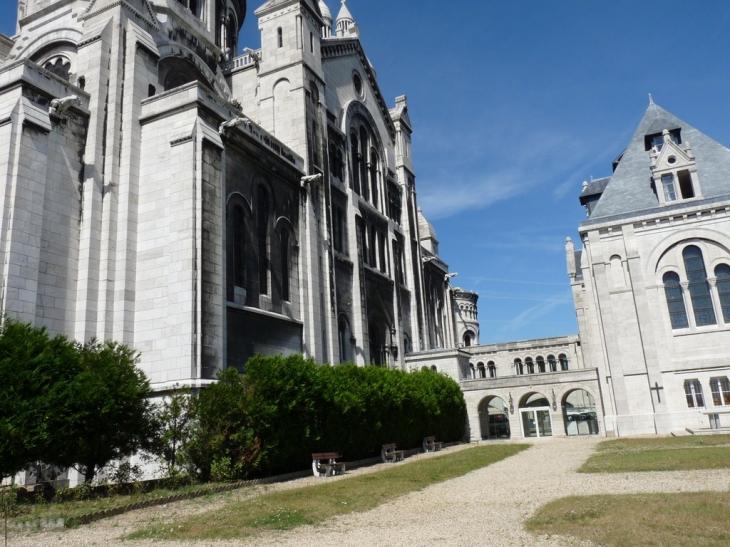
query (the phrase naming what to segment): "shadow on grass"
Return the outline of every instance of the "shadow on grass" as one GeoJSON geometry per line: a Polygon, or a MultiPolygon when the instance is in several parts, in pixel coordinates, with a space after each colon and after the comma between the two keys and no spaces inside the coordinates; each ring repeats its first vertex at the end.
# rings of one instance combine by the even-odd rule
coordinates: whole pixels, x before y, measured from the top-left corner
{"type": "Polygon", "coordinates": [[[323,482],[312,486],[264,494],[242,502],[229,504],[222,508],[180,520],[148,527],[127,535],[126,539],[160,538],[173,539],[220,539],[248,537],[266,530],[288,530],[302,525],[315,524],[343,514],[367,511],[381,504],[431,485],[458,477],[511,456],[529,447],[522,444],[480,446],[441,456],[396,464],[379,472],[323,482]]]}

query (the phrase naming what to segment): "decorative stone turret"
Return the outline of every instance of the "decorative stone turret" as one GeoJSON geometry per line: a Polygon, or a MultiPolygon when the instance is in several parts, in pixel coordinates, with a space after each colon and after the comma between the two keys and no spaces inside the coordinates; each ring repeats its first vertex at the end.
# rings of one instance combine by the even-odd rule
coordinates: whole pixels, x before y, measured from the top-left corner
{"type": "Polygon", "coordinates": [[[331,12],[326,4],[323,0],[319,0],[319,7],[322,17],[324,24],[322,28],[322,38],[330,38],[332,34],[333,21],[331,12]]]}
{"type": "Polygon", "coordinates": [[[354,20],[352,15],[346,5],[346,0],[341,0],[342,5],[336,21],[336,31],[338,37],[359,37],[359,30],[354,20]]]}
{"type": "Polygon", "coordinates": [[[476,292],[466,291],[460,288],[453,288],[453,304],[455,320],[455,328],[457,336],[457,345],[460,347],[467,347],[479,344],[480,329],[479,326],[477,305],[478,295],[476,292]]]}

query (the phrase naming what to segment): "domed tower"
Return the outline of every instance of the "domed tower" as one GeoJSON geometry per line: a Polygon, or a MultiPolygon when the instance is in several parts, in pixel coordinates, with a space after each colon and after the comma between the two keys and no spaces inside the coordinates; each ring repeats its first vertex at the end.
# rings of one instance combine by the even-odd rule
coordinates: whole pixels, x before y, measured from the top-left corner
{"type": "Polygon", "coordinates": [[[480,332],[479,327],[477,306],[478,296],[477,292],[467,291],[456,287],[453,291],[455,323],[455,327],[459,347],[468,347],[479,344],[479,340],[480,332]]]}
{"type": "Polygon", "coordinates": [[[331,12],[326,4],[323,0],[319,0],[319,7],[321,12],[324,25],[322,29],[322,38],[328,38],[332,37],[332,33],[333,21],[332,17],[331,12]]]}
{"type": "Polygon", "coordinates": [[[359,30],[354,20],[352,15],[346,5],[346,0],[341,0],[342,5],[337,17],[336,24],[337,37],[359,37],[359,30]]]}

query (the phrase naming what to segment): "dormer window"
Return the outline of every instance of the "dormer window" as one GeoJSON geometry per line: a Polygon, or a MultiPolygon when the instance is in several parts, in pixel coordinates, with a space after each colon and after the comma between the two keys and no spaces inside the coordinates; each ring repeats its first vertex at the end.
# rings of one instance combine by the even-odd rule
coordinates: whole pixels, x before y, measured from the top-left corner
{"type": "Polygon", "coordinates": [[[671,202],[676,201],[677,197],[674,182],[674,176],[671,174],[666,174],[661,177],[662,186],[664,194],[664,198],[665,202],[671,202]]]}
{"type": "Polygon", "coordinates": [[[679,201],[702,197],[697,172],[696,162],[689,141],[680,147],[679,129],[674,130],[664,130],[662,134],[657,137],[649,134],[645,139],[649,150],[650,167],[653,173],[653,181],[654,189],[660,204],[669,204],[679,201]],[[663,146],[659,147],[657,138],[661,140],[663,146]]]}
{"type": "MultiPolygon", "coordinates": [[[[657,133],[645,136],[645,150],[648,151],[654,148],[658,151],[662,150],[664,143],[664,133],[657,133]]],[[[681,129],[677,128],[669,131],[669,136],[671,141],[678,145],[682,144],[681,135],[681,129]]]]}

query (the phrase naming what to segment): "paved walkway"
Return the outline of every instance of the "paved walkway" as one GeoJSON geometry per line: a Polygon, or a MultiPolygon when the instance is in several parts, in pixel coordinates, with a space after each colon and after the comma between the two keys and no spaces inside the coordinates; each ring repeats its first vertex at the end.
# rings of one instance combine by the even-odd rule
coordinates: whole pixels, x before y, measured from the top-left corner
{"type": "MultiPolygon", "coordinates": [[[[600,493],[665,492],[712,490],[725,492],[730,486],[730,470],[715,470],[618,474],[578,474],[574,472],[591,453],[598,438],[573,438],[539,440],[529,449],[517,455],[459,478],[415,492],[367,512],[338,518],[323,525],[302,527],[289,532],[271,532],[248,541],[209,542],[117,541],[119,536],[147,522],[165,520],[222,507],[232,499],[242,499],[254,494],[249,490],[207,502],[198,500],[131,513],[74,530],[11,537],[10,547],[29,547],[33,545],[91,546],[122,545],[133,547],[153,544],[162,547],[201,545],[356,547],[381,545],[418,546],[432,544],[442,546],[574,546],[582,544],[563,538],[535,537],[523,531],[522,524],[539,507],[549,501],[563,496],[600,493]]],[[[302,485],[302,481],[292,481],[285,488],[302,485]]],[[[377,471],[377,467],[354,473],[377,471]]]]}

